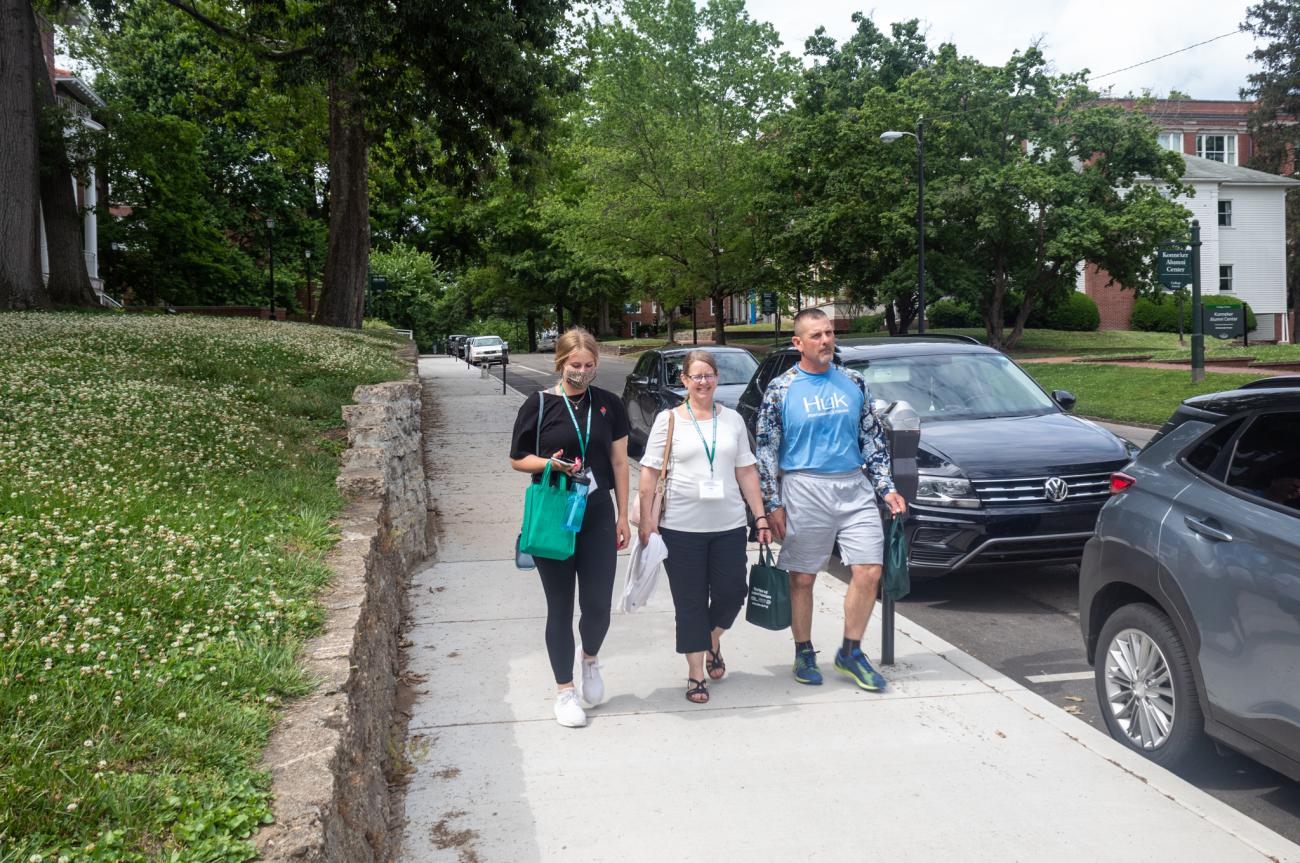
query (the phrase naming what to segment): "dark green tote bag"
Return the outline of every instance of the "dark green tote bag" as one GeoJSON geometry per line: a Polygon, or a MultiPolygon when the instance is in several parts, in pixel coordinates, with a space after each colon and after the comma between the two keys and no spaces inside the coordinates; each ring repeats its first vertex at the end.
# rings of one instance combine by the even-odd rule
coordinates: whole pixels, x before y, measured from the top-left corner
{"type": "Polygon", "coordinates": [[[750,568],[748,598],[746,608],[746,621],[769,630],[778,631],[786,629],[791,625],[790,589],[788,572],[775,567],[769,545],[761,545],[759,561],[750,568]]]}
{"type": "Polygon", "coordinates": [[[910,591],[910,579],[908,565],[908,553],[905,529],[905,516],[899,515],[891,518],[886,530],[885,547],[885,557],[882,588],[884,596],[890,599],[899,600],[905,597],[910,591]]]}
{"type": "Polygon", "coordinates": [[[539,483],[530,484],[526,492],[523,523],[519,543],[519,550],[535,557],[563,560],[572,556],[575,551],[576,533],[564,529],[563,525],[566,512],[569,478],[561,474],[558,484],[551,484],[552,465],[549,460],[539,483]]]}

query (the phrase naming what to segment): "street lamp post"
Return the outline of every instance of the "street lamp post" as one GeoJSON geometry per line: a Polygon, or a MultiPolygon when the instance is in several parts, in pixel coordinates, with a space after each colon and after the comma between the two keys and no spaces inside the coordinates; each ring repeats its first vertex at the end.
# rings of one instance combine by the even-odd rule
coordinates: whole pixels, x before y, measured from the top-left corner
{"type": "Polygon", "coordinates": [[[313,302],[312,294],[311,273],[311,264],[312,250],[309,248],[304,250],[306,274],[306,298],[307,314],[310,319],[313,312],[312,306],[313,302]]]}
{"type": "Polygon", "coordinates": [[[898,131],[886,131],[880,135],[880,142],[890,144],[904,136],[913,137],[917,143],[918,167],[917,235],[918,273],[917,279],[918,287],[918,332],[924,334],[926,330],[925,271],[925,233],[924,192],[925,184],[923,127],[924,117],[917,120],[915,133],[898,131]]]}
{"type": "Polygon", "coordinates": [[[273,235],[276,220],[272,217],[266,217],[265,222],[267,229],[269,272],[268,283],[269,317],[270,322],[275,320],[275,299],[273,235]]]}

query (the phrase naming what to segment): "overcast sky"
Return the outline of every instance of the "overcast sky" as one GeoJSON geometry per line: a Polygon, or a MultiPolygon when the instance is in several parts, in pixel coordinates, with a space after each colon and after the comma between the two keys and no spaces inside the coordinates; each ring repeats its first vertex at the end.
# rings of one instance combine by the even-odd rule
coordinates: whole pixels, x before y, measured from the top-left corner
{"type": "MultiPolygon", "coordinates": [[[[1197,0],[1040,0],[1028,3],[1004,0],[879,0],[871,5],[850,0],[746,0],[752,17],[774,24],[790,54],[802,57],[804,40],[820,25],[839,42],[855,30],[849,16],[856,10],[866,11],[885,34],[892,22],[919,18],[931,47],[952,41],[961,53],[989,64],[1002,64],[1016,51],[1040,39],[1046,56],[1061,72],[1089,69],[1093,75],[1101,75],[1233,31],[1244,19],[1248,2],[1197,0]]],[[[1132,70],[1095,80],[1094,87],[1112,86],[1116,97],[1149,89],[1159,97],[1176,88],[1196,98],[1236,100],[1255,64],[1246,58],[1255,46],[1252,34],[1239,33],[1132,70]]]]}

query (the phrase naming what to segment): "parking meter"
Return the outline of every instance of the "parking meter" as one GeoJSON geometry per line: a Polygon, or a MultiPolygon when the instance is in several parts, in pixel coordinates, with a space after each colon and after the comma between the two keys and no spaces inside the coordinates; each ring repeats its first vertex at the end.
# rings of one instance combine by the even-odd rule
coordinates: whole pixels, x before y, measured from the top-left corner
{"type": "Polygon", "coordinates": [[[911,506],[915,501],[918,487],[917,457],[920,437],[920,417],[907,401],[897,401],[888,406],[882,418],[889,440],[892,459],[892,475],[897,490],[911,506]]]}
{"type": "MultiPolygon", "coordinates": [[[[889,405],[882,401],[873,402],[873,406],[885,429],[890,445],[892,476],[896,490],[907,502],[910,507],[916,499],[918,488],[917,458],[920,436],[920,417],[908,402],[899,400],[889,405]]],[[[894,646],[895,600],[882,596],[882,632],[881,665],[894,665],[894,646]]]]}

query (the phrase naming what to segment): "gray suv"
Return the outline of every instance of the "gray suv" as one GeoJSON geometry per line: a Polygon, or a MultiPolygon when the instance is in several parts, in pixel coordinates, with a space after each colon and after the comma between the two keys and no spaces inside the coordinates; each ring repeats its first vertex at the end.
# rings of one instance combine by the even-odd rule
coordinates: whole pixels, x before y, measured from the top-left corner
{"type": "Polygon", "coordinates": [[[1100,709],[1112,737],[1166,767],[1183,763],[1212,739],[1300,781],[1300,387],[1293,382],[1263,380],[1238,390],[1187,399],[1144,452],[1111,479],[1111,499],[1101,510],[1094,537],[1086,544],[1080,575],[1080,622],[1088,659],[1093,665],[1100,709]]]}

